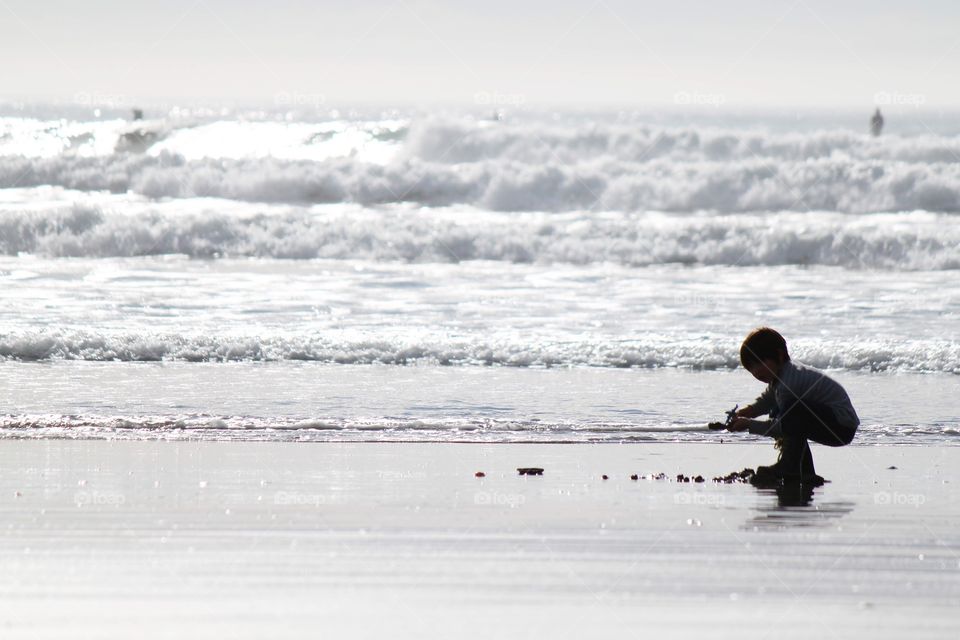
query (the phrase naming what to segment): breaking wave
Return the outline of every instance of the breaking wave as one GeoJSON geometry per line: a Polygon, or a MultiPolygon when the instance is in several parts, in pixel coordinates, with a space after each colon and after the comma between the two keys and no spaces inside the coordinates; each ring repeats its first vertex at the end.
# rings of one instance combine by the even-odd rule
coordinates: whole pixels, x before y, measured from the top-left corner
{"type": "Polygon", "coordinates": [[[84,156],[68,153],[42,158],[13,155],[0,155],[0,187],[53,185],[86,191],[132,192],[153,198],[183,198],[206,196],[266,203],[356,203],[368,206],[402,202],[430,206],[468,205],[495,211],[569,211],[588,210],[738,213],[789,210],[822,210],[849,213],[893,212],[919,210],[949,213],[960,212],[960,138],[934,135],[875,139],[845,131],[776,134],[735,130],[588,124],[580,127],[539,124],[520,125],[427,119],[396,130],[395,149],[387,162],[371,162],[354,148],[324,160],[286,160],[276,156],[227,158],[211,147],[204,157],[186,156],[168,141],[162,151],[84,156]]]}
{"type": "MultiPolygon", "coordinates": [[[[411,365],[420,363],[453,366],[492,366],[537,367],[567,366],[660,368],[664,367],[714,370],[738,368],[738,354],[726,348],[723,340],[678,340],[662,335],[629,340],[598,340],[535,343],[487,342],[477,340],[421,342],[379,340],[359,341],[337,340],[320,336],[245,336],[145,334],[115,335],[62,331],[0,335],[0,358],[35,361],[62,359],[67,360],[152,362],[165,361],[209,362],[254,361],[309,361],[325,363],[411,365]]],[[[951,341],[862,339],[855,343],[825,340],[807,344],[799,343],[790,350],[799,360],[817,368],[868,371],[930,371],[960,374],[960,344],[951,341]]]]}
{"type": "Polygon", "coordinates": [[[659,213],[559,214],[496,214],[480,211],[448,211],[397,209],[322,215],[302,209],[266,214],[242,215],[212,212],[171,214],[155,211],[130,216],[89,206],[74,206],[51,211],[0,211],[0,254],[32,253],[54,257],[121,257],[174,254],[205,258],[230,256],[293,259],[357,259],[416,262],[484,260],[526,263],[576,263],[609,262],[632,266],[666,263],[749,266],[754,265],[830,265],[850,268],[917,269],[939,270],[960,268],[960,224],[949,215],[921,212],[856,216],[821,212],[784,212],[773,214],[684,215],[659,213]]]}

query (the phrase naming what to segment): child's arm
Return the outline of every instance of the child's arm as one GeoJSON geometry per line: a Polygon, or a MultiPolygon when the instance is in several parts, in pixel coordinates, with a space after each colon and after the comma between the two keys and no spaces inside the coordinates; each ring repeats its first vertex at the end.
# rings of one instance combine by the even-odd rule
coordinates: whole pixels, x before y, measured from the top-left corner
{"type": "Polygon", "coordinates": [[[771,384],[765,391],[751,404],[740,409],[735,415],[739,418],[753,418],[770,413],[776,407],[775,395],[771,384]]]}
{"type": "Polygon", "coordinates": [[[767,420],[756,420],[745,417],[739,417],[733,421],[729,429],[731,431],[748,431],[751,433],[761,435],[770,435],[773,425],[773,421],[767,420]]]}
{"type": "Polygon", "coordinates": [[[747,405],[737,411],[735,415],[739,418],[755,418],[761,415],[764,415],[768,411],[762,411],[755,406],[757,405],[747,405]]]}

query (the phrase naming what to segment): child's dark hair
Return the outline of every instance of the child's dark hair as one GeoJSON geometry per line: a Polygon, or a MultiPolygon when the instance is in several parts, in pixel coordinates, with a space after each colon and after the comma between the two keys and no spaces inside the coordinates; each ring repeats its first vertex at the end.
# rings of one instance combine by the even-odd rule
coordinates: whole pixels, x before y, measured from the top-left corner
{"type": "Polygon", "coordinates": [[[783,361],[790,361],[785,339],[776,331],[768,327],[761,327],[751,332],[742,343],[740,350],[740,356],[741,364],[746,368],[765,359],[778,359],[781,351],[783,356],[783,361]]]}

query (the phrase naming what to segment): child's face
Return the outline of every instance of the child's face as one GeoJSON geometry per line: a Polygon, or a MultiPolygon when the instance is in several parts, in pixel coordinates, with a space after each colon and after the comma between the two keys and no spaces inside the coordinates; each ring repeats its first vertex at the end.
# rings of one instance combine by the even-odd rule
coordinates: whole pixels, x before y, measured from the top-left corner
{"type": "Polygon", "coordinates": [[[778,359],[766,358],[747,367],[747,370],[758,380],[764,383],[769,384],[775,380],[779,371],[781,364],[778,359]]]}

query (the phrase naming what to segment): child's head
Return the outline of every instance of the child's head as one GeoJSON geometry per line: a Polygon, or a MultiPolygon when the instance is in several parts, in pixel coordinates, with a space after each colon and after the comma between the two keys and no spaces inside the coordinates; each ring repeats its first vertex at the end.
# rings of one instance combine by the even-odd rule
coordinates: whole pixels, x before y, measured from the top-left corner
{"type": "Polygon", "coordinates": [[[740,359],[743,366],[757,379],[766,383],[772,382],[776,377],[784,363],[790,360],[785,339],[776,331],[767,327],[761,327],[751,332],[742,343],[740,350],[740,359]]]}

